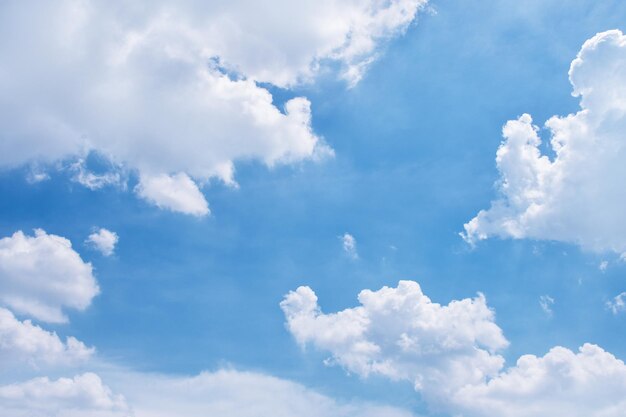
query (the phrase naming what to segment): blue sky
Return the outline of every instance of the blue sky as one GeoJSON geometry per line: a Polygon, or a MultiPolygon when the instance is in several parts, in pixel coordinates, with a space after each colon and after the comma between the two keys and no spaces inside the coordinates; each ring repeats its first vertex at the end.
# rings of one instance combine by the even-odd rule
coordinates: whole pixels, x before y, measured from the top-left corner
{"type": "MultiPolygon", "coordinates": [[[[36,49],[15,59],[18,65],[0,65],[0,123],[4,124],[0,179],[0,237],[10,239],[17,230],[31,237],[35,228],[68,239],[84,263],[91,263],[100,290],[82,309],[55,298],[69,319],[58,323],[2,299],[2,308],[64,339],[70,335],[97,351],[80,365],[31,366],[34,357],[15,367],[7,366],[0,379],[0,412],[31,416],[112,415],[160,416],[143,403],[152,397],[136,383],[155,375],[166,381],[234,369],[234,392],[238,388],[238,372],[277,378],[332,399],[337,405],[315,413],[320,416],[391,415],[478,417],[507,410],[503,416],[538,416],[566,409],[566,402],[580,401],[578,410],[588,416],[619,416],[626,387],[624,365],[617,360],[609,371],[597,365],[603,388],[617,395],[594,401],[576,391],[592,392],[584,382],[552,403],[519,393],[488,393],[482,406],[416,387],[415,375],[394,378],[382,371],[363,371],[352,362],[353,349],[326,338],[324,324],[292,324],[279,305],[289,292],[306,285],[316,293],[323,314],[357,307],[359,291],[396,287],[401,279],[415,281],[432,301],[442,305],[483,294],[508,345],[484,349],[507,360],[501,370],[472,385],[502,378],[522,354],[543,357],[556,345],[575,352],[585,343],[595,344],[618,359],[626,358],[624,307],[617,306],[615,297],[626,290],[621,225],[596,233],[594,211],[608,222],[621,218],[626,201],[618,192],[625,171],[604,161],[598,153],[572,148],[588,165],[563,162],[564,186],[537,185],[547,215],[531,220],[509,213],[521,226],[516,233],[501,225],[498,212],[479,226],[486,237],[470,244],[460,236],[466,223],[503,194],[501,171],[515,178],[517,166],[496,166],[496,153],[503,140],[502,126],[528,112],[539,129],[540,152],[557,161],[546,120],[580,111],[580,97],[574,97],[567,71],[586,41],[609,29],[625,30],[626,4],[619,1],[466,2],[434,0],[398,2],[416,15],[383,29],[348,19],[352,32],[372,39],[374,46],[352,55],[349,37],[330,45],[297,44],[307,34],[295,33],[293,44],[275,43],[264,59],[247,61],[265,50],[223,36],[226,49],[214,52],[229,70],[215,79],[248,80],[247,95],[267,90],[277,110],[298,96],[310,101],[310,122],[300,122],[295,112],[278,111],[279,117],[297,119],[298,125],[263,127],[228,113],[242,111],[230,102],[205,109],[186,83],[189,62],[174,53],[161,56],[179,27],[174,18],[160,22],[165,34],[146,35],[147,51],[118,79],[138,97],[116,101],[118,96],[81,96],[80,89],[99,83],[100,63],[90,54],[85,62],[69,52],[70,71],[48,56],[53,48],[19,26],[25,15],[39,22],[54,19],[54,13],[12,5],[0,6],[1,21],[17,22],[1,30],[3,57],[29,44],[36,49]],[[96,401],[50,400],[50,409],[39,407],[31,395],[20,403],[6,394],[9,384],[27,391],[27,382],[43,376],[71,378],[92,371],[125,403],[102,406],[96,401]],[[199,174],[202,169],[216,170],[213,160],[196,162],[194,154],[213,151],[233,164],[235,185],[222,173],[199,174]],[[85,240],[102,227],[120,237],[109,257],[85,240]],[[96,187],[77,177],[77,160],[84,172],[118,174],[121,179],[96,187]],[[178,182],[170,189],[151,179],[175,179],[179,171],[192,183],[190,194],[177,201],[178,182]],[[38,70],[12,73],[39,55],[53,68],[49,76],[38,70]],[[49,106],[68,131],[35,120],[49,106]],[[312,48],[316,65],[304,70],[291,62],[292,55],[307,55],[312,48]],[[86,144],[64,148],[64,136],[79,132],[86,144]],[[346,71],[374,57],[359,78],[349,78],[346,71]],[[285,138],[294,133],[300,142],[316,140],[315,148],[302,149],[285,138]],[[272,60],[277,49],[288,75],[280,78],[272,60]],[[354,237],[356,254],[343,250],[344,234],[354,237]],[[532,411],[516,411],[518,401],[537,402],[532,411]],[[208,202],[210,213],[192,213],[199,200],[208,202]],[[211,145],[196,147],[207,135],[217,135],[211,145]],[[13,104],[8,96],[30,86],[13,104]],[[45,173],[48,179],[32,181],[32,173],[45,173]],[[255,143],[255,134],[273,139],[255,143]],[[47,86],[59,82],[62,94],[47,86]],[[275,152],[289,151],[273,160],[275,152]]],[[[615,92],[613,96],[585,92],[591,115],[610,107],[613,115],[563,133],[587,141],[613,140],[616,159],[624,155],[624,112],[626,41],[614,38],[615,50],[585,58],[580,83],[615,92]],[[610,77],[595,69],[616,68],[610,77]]],[[[173,16],[203,16],[185,21],[193,31],[224,11],[225,5],[163,4],[122,12],[119,7],[87,2],[94,16],[122,19],[136,32],[163,8],[173,16]]],[[[27,291],[50,279],[50,266],[26,279],[7,256],[0,258],[2,291],[27,291]]],[[[281,26],[284,20],[305,18],[287,13],[247,27],[253,36],[289,37],[292,25],[281,26]],[[277,34],[262,31],[277,20],[277,34]]],[[[179,408],[189,416],[218,415],[211,403],[224,398],[207,391],[194,408],[179,408]]],[[[433,383],[421,370],[421,357],[392,353],[390,359],[433,383]]],[[[105,39],[114,26],[88,24],[76,30],[105,39]]],[[[193,42],[180,41],[182,51],[193,55],[197,48],[212,33],[197,32],[193,42]]],[[[248,3],[228,9],[235,24],[249,20],[248,3]]],[[[285,403],[266,405],[281,415],[299,415],[285,403]]],[[[551,383],[568,388],[569,381],[556,370],[551,383]]],[[[408,323],[413,317],[398,313],[391,323],[408,323]]],[[[229,394],[234,411],[246,400],[229,394]]],[[[43,290],[31,290],[45,301],[53,298],[43,290]]],[[[265,415],[252,407],[241,416],[265,415]]],[[[441,334],[455,334],[462,320],[441,334]]],[[[54,22],[32,32],[55,30],[54,22]]],[[[373,1],[372,10],[393,6],[373,1]]],[[[373,327],[365,337],[377,344],[373,327]]],[[[510,195],[505,205],[526,194],[510,195]]],[[[433,325],[448,321],[433,315],[433,325]]],[[[339,334],[357,325],[347,322],[339,334]]],[[[269,105],[255,102],[264,113],[269,105]]]]}

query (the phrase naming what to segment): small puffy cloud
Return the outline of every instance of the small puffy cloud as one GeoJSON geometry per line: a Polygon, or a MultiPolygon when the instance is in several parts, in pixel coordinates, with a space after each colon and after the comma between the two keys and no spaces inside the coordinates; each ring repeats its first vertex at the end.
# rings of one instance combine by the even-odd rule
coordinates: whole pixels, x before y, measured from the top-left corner
{"type": "Polygon", "coordinates": [[[0,308],[0,368],[27,365],[35,369],[40,369],[44,367],[60,367],[76,365],[87,361],[93,354],[95,350],[87,347],[81,342],[73,337],[68,337],[64,343],[55,333],[47,331],[36,325],[32,324],[30,320],[21,321],[15,318],[13,314],[4,308],[0,308]]]}
{"type": "Polygon", "coordinates": [[[626,292],[623,292],[616,296],[615,296],[613,300],[607,302],[606,304],[608,309],[614,314],[618,314],[618,313],[626,311],[626,292]]]}
{"type": "Polygon", "coordinates": [[[0,386],[0,415],[16,417],[77,417],[81,416],[106,417],[127,417],[131,415],[123,397],[115,394],[103,383],[99,376],[93,373],[86,373],[70,378],[60,378],[56,380],[51,380],[46,377],[41,377],[15,384],[0,386]]]}
{"type": "Polygon", "coordinates": [[[344,235],[340,237],[342,242],[342,246],[344,251],[349,257],[353,259],[357,259],[358,255],[356,243],[356,239],[349,233],[345,233],[344,235]]]}
{"type": "MultiPolygon", "coordinates": [[[[116,2],[92,0],[65,0],[40,6],[36,11],[22,2],[0,2],[0,55],[12,57],[0,63],[0,125],[4,126],[0,146],[0,167],[14,167],[33,162],[48,163],[98,152],[116,165],[140,175],[145,191],[139,195],[163,207],[195,215],[207,212],[195,184],[217,178],[234,185],[234,166],[237,161],[259,161],[268,166],[295,163],[333,153],[312,130],[310,102],[304,97],[295,97],[278,108],[265,82],[285,89],[314,80],[319,73],[335,67],[351,86],[357,83],[370,63],[377,58],[382,43],[404,32],[427,0],[319,0],[255,2],[240,0],[225,2],[187,2],[141,1],[134,7],[122,7],[116,2]],[[183,187],[180,192],[147,190],[151,179],[171,180],[170,187],[183,187]]],[[[79,170],[74,179],[92,189],[120,180],[116,173],[101,175],[79,170]]]]}
{"type": "Polygon", "coordinates": [[[576,353],[562,347],[555,347],[542,357],[527,355],[521,356],[516,365],[491,380],[478,384],[467,385],[459,390],[451,400],[456,415],[467,417],[527,417],[550,416],[587,417],[622,417],[626,408],[626,367],[622,361],[595,345],[586,344],[576,353]]]}
{"type": "Polygon", "coordinates": [[[541,308],[550,318],[553,314],[552,307],[554,305],[555,301],[551,296],[547,295],[543,295],[539,297],[539,303],[541,307],[541,308]]]}
{"type": "Polygon", "coordinates": [[[90,305],[92,298],[100,292],[90,263],[85,263],[78,253],[74,251],[69,240],[59,236],[49,234],[38,228],[33,236],[27,236],[20,230],[11,236],[0,239],[0,304],[7,306],[17,313],[28,315],[43,321],[58,323],[67,322],[67,317],[62,313],[63,308],[83,310],[90,305]]]}
{"type": "Polygon", "coordinates": [[[146,200],[151,202],[159,207],[171,210],[175,212],[179,212],[196,216],[204,216],[210,213],[208,204],[195,182],[184,173],[180,173],[172,176],[167,175],[147,176],[142,176],[141,181],[136,188],[137,194],[146,200]]]}
{"type": "Polygon", "coordinates": [[[626,78],[626,37],[618,29],[597,34],[585,42],[570,68],[569,74],[574,96],[580,97],[581,111],[564,117],[554,116],[544,124],[551,134],[550,144],[556,156],[552,159],[540,151],[539,128],[533,124],[531,116],[527,114],[506,123],[503,129],[504,140],[497,151],[496,163],[500,173],[498,184],[500,195],[487,210],[482,210],[464,226],[463,237],[471,244],[491,236],[553,240],[574,243],[587,250],[626,252],[626,225],[623,221],[623,214],[626,209],[626,193],[623,184],[626,179],[626,78]]]}
{"type": "Polygon", "coordinates": [[[104,228],[100,228],[99,230],[89,235],[86,242],[91,245],[99,251],[105,256],[111,256],[114,252],[115,247],[119,239],[117,233],[108,230],[104,228]]]}
{"type": "Polygon", "coordinates": [[[601,261],[598,267],[598,269],[602,272],[606,272],[607,269],[609,265],[609,262],[605,260],[601,261]]]}
{"type": "Polygon", "coordinates": [[[497,352],[509,344],[494,321],[494,312],[487,307],[484,296],[480,295],[473,299],[465,299],[444,305],[432,302],[421,290],[419,283],[401,280],[396,288],[384,287],[378,291],[362,290],[358,297],[360,306],[329,314],[323,313],[318,305],[315,293],[308,287],[301,287],[286,295],[281,305],[287,320],[287,327],[298,343],[303,346],[311,344],[332,354],[328,363],[336,363],[349,371],[365,377],[371,374],[378,374],[394,380],[408,380],[428,399],[442,399],[464,385],[481,383],[497,374],[503,366],[504,360],[497,352]]]}
{"type": "Polygon", "coordinates": [[[410,411],[363,401],[341,402],[291,381],[259,373],[233,370],[221,370],[214,372],[204,372],[194,377],[180,377],[123,371],[106,375],[106,380],[116,391],[123,392],[128,404],[132,407],[135,417],[169,417],[176,416],[195,417],[218,416],[241,417],[416,417],[410,411]]]}

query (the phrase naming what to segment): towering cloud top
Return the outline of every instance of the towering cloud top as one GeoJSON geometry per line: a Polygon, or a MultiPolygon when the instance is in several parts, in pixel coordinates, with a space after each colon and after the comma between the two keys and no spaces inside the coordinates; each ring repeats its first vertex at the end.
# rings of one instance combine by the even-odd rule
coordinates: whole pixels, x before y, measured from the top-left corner
{"type": "Polygon", "coordinates": [[[626,37],[617,29],[598,34],[586,42],[571,65],[569,75],[573,88],[573,95],[581,98],[581,111],[564,117],[554,116],[545,123],[552,134],[551,147],[555,154],[553,160],[540,152],[539,127],[533,125],[531,116],[526,114],[505,124],[503,131],[504,140],[497,152],[496,162],[500,173],[499,187],[500,195],[487,210],[482,211],[465,225],[464,239],[472,243],[492,236],[554,240],[577,244],[588,250],[626,252],[626,225],[623,221],[623,214],[626,209],[626,189],[623,185],[626,178],[626,64],[626,37]]]}

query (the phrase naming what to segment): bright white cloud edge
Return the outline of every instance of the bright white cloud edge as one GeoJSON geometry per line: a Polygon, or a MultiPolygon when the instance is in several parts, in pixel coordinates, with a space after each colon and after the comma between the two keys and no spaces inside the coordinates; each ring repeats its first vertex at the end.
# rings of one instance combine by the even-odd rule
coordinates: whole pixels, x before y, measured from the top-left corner
{"type": "Polygon", "coordinates": [[[445,306],[434,303],[422,293],[418,283],[401,280],[396,288],[385,287],[377,291],[364,290],[359,295],[360,306],[329,314],[323,313],[318,304],[316,294],[308,287],[301,287],[286,295],[281,305],[287,320],[287,328],[302,347],[310,344],[332,355],[327,364],[338,364],[350,372],[365,377],[376,374],[395,380],[410,380],[434,410],[446,412],[458,417],[534,417],[548,415],[566,415],[570,417],[622,417],[626,399],[626,367],[622,361],[595,345],[586,344],[576,353],[564,347],[555,347],[543,357],[524,354],[513,367],[505,368],[503,359],[498,353],[508,345],[483,297],[453,301],[445,306]]]}
{"type": "MultiPolygon", "coordinates": [[[[426,0],[302,1],[274,0],[271,5],[242,0],[223,3],[169,2],[154,1],[139,3],[134,8],[118,7],[115,2],[66,0],[43,6],[35,14],[23,3],[2,3],[0,15],[0,53],[13,59],[0,62],[0,123],[4,127],[0,150],[0,167],[15,167],[27,163],[43,164],[69,158],[81,158],[94,151],[111,160],[112,164],[138,173],[142,180],[138,195],[163,208],[199,216],[208,215],[208,205],[195,183],[204,183],[213,177],[234,185],[234,166],[237,161],[257,160],[269,166],[293,163],[332,155],[332,150],[312,131],[310,103],[305,97],[296,97],[277,108],[269,91],[257,83],[269,83],[285,88],[311,81],[330,63],[339,63],[340,73],[354,86],[377,55],[383,42],[404,32],[426,0]],[[150,189],[156,179],[171,178],[170,185],[184,188],[150,189]]],[[[74,180],[94,189],[121,181],[119,173],[96,175],[79,166],[74,180]]]]}
{"type": "Polygon", "coordinates": [[[11,236],[0,239],[0,304],[10,308],[14,312],[26,315],[42,321],[57,323],[62,323],[68,320],[63,311],[65,309],[83,310],[89,306],[92,300],[100,291],[90,263],[84,262],[78,253],[73,249],[70,240],[53,234],[47,234],[44,230],[36,229],[33,236],[26,235],[21,231],[16,232],[11,236]]]}
{"type": "Polygon", "coordinates": [[[551,158],[540,151],[539,128],[533,124],[531,116],[527,114],[506,123],[503,129],[504,140],[497,152],[496,162],[500,173],[498,184],[500,196],[493,202],[488,210],[482,210],[464,226],[463,237],[472,244],[492,236],[551,240],[574,243],[589,251],[612,251],[620,253],[626,252],[626,225],[622,220],[626,205],[626,192],[623,186],[626,175],[626,99],[626,37],[618,30],[610,30],[596,35],[584,43],[569,71],[569,78],[573,87],[573,95],[580,98],[581,111],[564,117],[554,116],[544,124],[552,135],[550,143],[556,157],[551,158]]]}
{"type": "Polygon", "coordinates": [[[114,232],[104,228],[99,228],[97,231],[89,235],[86,242],[91,245],[99,251],[105,256],[110,256],[114,253],[115,247],[120,237],[114,232]]]}

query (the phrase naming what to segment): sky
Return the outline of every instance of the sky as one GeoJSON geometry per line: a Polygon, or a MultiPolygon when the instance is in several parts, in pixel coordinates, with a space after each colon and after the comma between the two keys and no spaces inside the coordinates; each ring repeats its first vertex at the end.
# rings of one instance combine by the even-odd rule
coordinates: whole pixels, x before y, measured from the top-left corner
{"type": "Polygon", "coordinates": [[[202,2],[65,0],[57,2],[4,1],[0,6],[0,290],[0,416],[57,417],[274,416],[365,417],[623,417],[626,413],[626,229],[624,225],[626,164],[626,3],[617,0],[529,1],[378,0],[226,1],[202,2]]]}

